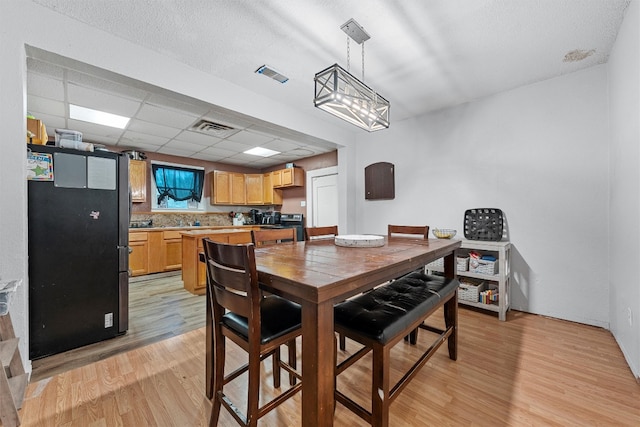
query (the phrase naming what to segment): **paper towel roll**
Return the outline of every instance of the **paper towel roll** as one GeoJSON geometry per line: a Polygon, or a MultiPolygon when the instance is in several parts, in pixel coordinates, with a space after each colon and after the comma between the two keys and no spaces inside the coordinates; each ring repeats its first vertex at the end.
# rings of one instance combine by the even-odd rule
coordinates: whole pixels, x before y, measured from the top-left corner
{"type": "Polygon", "coordinates": [[[60,139],[60,147],[65,148],[69,148],[78,150],[83,151],[93,152],[94,151],[94,147],[92,143],[86,143],[78,141],[62,139],[61,141],[60,139]]]}

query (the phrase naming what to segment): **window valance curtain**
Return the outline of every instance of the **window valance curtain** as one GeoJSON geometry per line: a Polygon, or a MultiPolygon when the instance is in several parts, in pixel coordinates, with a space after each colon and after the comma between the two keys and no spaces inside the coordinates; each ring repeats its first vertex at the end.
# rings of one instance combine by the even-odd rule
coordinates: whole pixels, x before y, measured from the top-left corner
{"type": "Polygon", "coordinates": [[[204,171],[200,170],[164,165],[152,164],[152,170],[158,192],[158,203],[159,205],[166,196],[176,201],[193,200],[199,202],[201,201],[204,178],[204,171]]]}

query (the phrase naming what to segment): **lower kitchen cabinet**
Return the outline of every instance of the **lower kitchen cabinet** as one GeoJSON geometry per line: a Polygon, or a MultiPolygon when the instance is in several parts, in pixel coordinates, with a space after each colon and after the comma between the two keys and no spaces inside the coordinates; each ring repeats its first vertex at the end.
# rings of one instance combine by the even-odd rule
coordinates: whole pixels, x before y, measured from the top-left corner
{"type": "Polygon", "coordinates": [[[178,270],[181,269],[182,255],[182,246],[181,231],[176,230],[166,231],[161,231],[138,231],[129,233],[129,245],[132,251],[129,255],[129,269],[132,276],[137,276],[155,273],[178,270]]]}
{"type": "Polygon", "coordinates": [[[236,244],[247,243],[251,242],[251,229],[245,229],[243,230],[234,231],[222,230],[218,231],[214,230],[201,230],[182,233],[182,278],[185,289],[194,294],[201,295],[206,292],[206,268],[205,264],[199,261],[199,253],[203,252],[203,244],[202,239],[207,237],[216,242],[236,244]]]}
{"type": "Polygon", "coordinates": [[[182,265],[182,240],[180,231],[163,231],[163,239],[162,243],[163,249],[162,253],[164,257],[163,260],[163,271],[169,271],[181,269],[182,265]]]}
{"type": "Polygon", "coordinates": [[[129,256],[129,269],[132,276],[135,276],[148,274],[148,232],[129,232],[129,246],[131,249],[129,256]]]}

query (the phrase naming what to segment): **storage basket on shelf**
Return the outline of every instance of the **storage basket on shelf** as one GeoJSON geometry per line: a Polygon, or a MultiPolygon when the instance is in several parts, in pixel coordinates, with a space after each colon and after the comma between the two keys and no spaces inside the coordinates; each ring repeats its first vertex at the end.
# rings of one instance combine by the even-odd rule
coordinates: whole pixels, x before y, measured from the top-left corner
{"type": "Polygon", "coordinates": [[[464,272],[469,270],[469,258],[468,256],[464,257],[458,256],[456,257],[457,267],[457,271],[459,271],[464,272]]]}
{"type": "MultiPolygon", "coordinates": [[[[462,272],[469,270],[469,257],[462,257],[458,256],[456,259],[456,265],[457,271],[462,272]]],[[[425,267],[430,270],[442,270],[444,267],[444,259],[440,258],[430,263],[425,267]]]]}
{"type": "Polygon", "coordinates": [[[474,302],[478,302],[480,293],[485,290],[486,286],[485,281],[477,281],[469,278],[465,278],[460,281],[460,284],[458,290],[458,299],[461,300],[474,302]]]}
{"type": "Polygon", "coordinates": [[[494,275],[498,273],[498,262],[494,260],[489,260],[474,258],[470,258],[469,263],[469,271],[475,273],[490,275],[494,275]]]}

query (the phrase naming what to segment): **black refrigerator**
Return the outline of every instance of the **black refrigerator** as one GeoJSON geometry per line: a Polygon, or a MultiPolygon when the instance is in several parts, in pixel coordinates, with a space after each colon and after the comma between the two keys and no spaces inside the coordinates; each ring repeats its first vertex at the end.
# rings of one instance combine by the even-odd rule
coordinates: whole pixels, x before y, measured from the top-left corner
{"type": "Polygon", "coordinates": [[[38,145],[28,145],[27,159],[28,187],[29,353],[31,360],[59,353],[124,334],[128,328],[128,232],[130,213],[129,180],[128,170],[129,158],[124,154],[105,151],[89,152],[38,145]]]}

